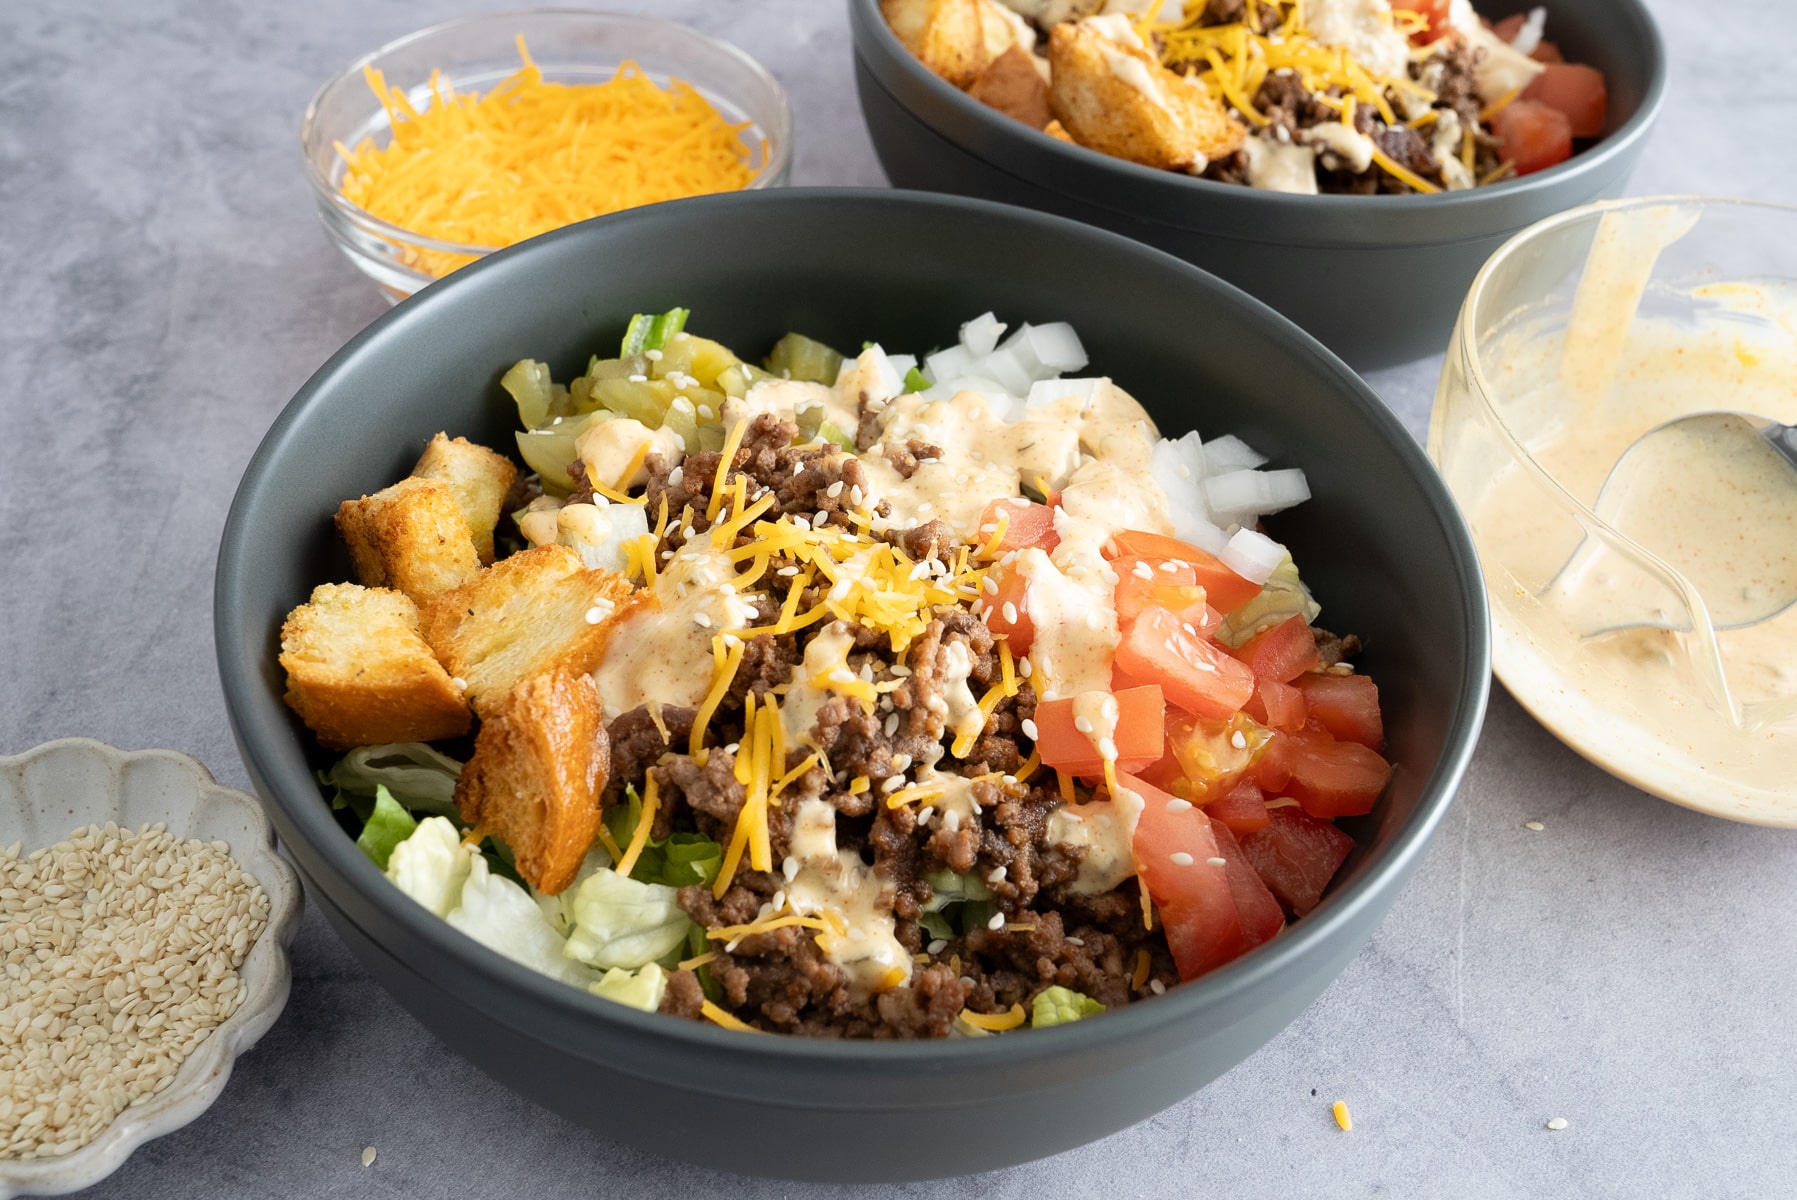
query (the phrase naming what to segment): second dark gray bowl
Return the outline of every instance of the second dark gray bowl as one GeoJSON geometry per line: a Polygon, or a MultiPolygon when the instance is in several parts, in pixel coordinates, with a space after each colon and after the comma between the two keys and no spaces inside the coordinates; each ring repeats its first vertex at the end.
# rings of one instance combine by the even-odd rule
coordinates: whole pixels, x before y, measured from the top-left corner
{"type": "MultiPolygon", "coordinates": [[[[1261,191],[1148,168],[1052,139],[981,104],[931,73],[900,43],[881,16],[879,0],[849,0],[857,87],[866,124],[883,167],[894,186],[987,198],[1070,217],[1161,248],[1229,280],[1292,319],[1359,370],[1374,369],[1444,352],[1462,299],[1481,265],[1508,237],[1551,213],[1621,194],[1658,114],[1666,76],[1665,53],[1656,28],[1641,0],[1550,0],[1549,31],[1570,58],[1601,68],[1607,80],[1610,113],[1604,138],[1567,162],[1526,178],[1456,193],[1416,196],[1301,196],[1261,191]]],[[[1530,7],[1529,0],[1480,0],[1478,10],[1494,19],[1530,7]]]]}
{"type": "Polygon", "coordinates": [[[271,429],[248,468],[228,520],[219,557],[215,611],[217,650],[228,710],[245,764],[314,900],[362,963],[429,1029],[512,1089],[608,1137],[729,1171],[847,1181],[928,1178],[994,1168],[1090,1142],[1176,1102],[1240,1062],[1292,1020],[1359,952],[1415,867],[1465,768],[1484,711],[1489,663],[1484,591],[1467,529],[1421,450],[1360,379],[1286,320],[1214,278],[1150,248],[1072,222],[979,202],[903,193],[772,191],[663,204],[575,226],[497,254],[422,291],[358,335],[307,383],[271,429]],[[919,1044],[822,1042],[740,1033],[627,1009],[532,973],[471,941],[391,886],[338,826],[311,773],[323,761],[285,704],[277,652],[281,618],[319,582],[349,578],[352,569],[330,526],[338,501],[383,487],[403,474],[435,431],[507,446],[516,415],[496,380],[519,357],[544,358],[563,379],[616,338],[632,312],[690,305],[693,329],[757,356],[790,328],[851,348],[869,338],[912,351],[952,342],[960,321],[991,308],[1007,321],[1073,321],[1094,362],[1141,398],[1166,432],[1238,433],[1282,464],[1305,467],[1316,498],[1277,522],[1336,628],[1367,639],[1366,668],[1379,679],[1397,775],[1375,812],[1350,824],[1359,846],[1324,903],[1277,940],[1169,995],[1074,1025],[1004,1037],[919,1044]]]}

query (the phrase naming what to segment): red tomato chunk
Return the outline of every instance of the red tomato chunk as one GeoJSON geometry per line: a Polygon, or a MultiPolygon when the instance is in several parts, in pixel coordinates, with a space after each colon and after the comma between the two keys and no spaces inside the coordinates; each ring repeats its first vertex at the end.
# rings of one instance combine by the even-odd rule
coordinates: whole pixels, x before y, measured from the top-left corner
{"type": "Polygon", "coordinates": [[[1269,728],[1286,732],[1296,732],[1304,728],[1308,718],[1305,694],[1296,686],[1259,679],[1256,684],[1254,693],[1244,707],[1249,716],[1269,728]]]}
{"type": "Polygon", "coordinates": [[[1001,514],[1004,519],[1003,532],[993,553],[998,555],[1032,546],[1051,553],[1061,541],[1054,525],[1055,507],[1037,504],[1023,498],[1009,498],[992,501],[984,510],[978,527],[979,539],[982,545],[998,533],[1001,514]]]}
{"type": "Polygon", "coordinates": [[[1146,887],[1163,924],[1168,945],[1182,979],[1190,980],[1230,961],[1250,948],[1225,865],[1213,862],[1221,856],[1211,821],[1202,811],[1134,777],[1124,777],[1123,785],[1143,798],[1144,806],[1133,837],[1132,850],[1141,884],[1146,887]]]}
{"type": "Polygon", "coordinates": [[[1370,677],[1362,675],[1337,675],[1319,673],[1302,676],[1295,682],[1306,704],[1309,717],[1336,739],[1358,743],[1376,751],[1383,749],[1384,738],[1377,686],[1370,677]]]}
{"type": "Polygon", "coordinates": [[[1227,791],[1209,801],[1203,807],[1214,822],[1224,825],[1235,835],[1245,835],[1265,828],[1269,822],[1269,812],[1261,789],[1251,779],[1242,779],[1227,791]]]}
{"type": "MultiPolygon", "coordinates": [[[[1115,692],[1119,715],[1114,736],[1119,771],[1135,772],[1154,765],[1162,756],[1164,748],[1164,699],[1160,686],[1150,685],[1115,692]]],[[[1044,765],[1079,776],[1095,777],[1103,774],[1103,759],[1092,738],[1077,728],[1073,697],[1039,702],[1035,710],[1036,745],[1044,765]]]]}
{"type": "Polygon", "coordinates": [[[1310,627],[1303,616],[1294,616],[1257,634],[1235,650],[1235,656],[1249,666],[1258,680],[1287,684],[1319,664],[1319,656],[1310,627]]]}
{"type": "Polygon", "coordinates": [[[1254,679],[1251,669],[1187,628],[1168,610],[1152,607],[1144,609],[1120,642],[1113,662],[1118,673],[1136,684],[1159,683],[1167,699],[1194,716],[1223,720],[1240,710],[1253,693],[1254,679]]]}
{"type": "Polygon", "coordinates": [[[1240,838],[1243,853],[1258,875],[1287,912],[1294,917],[1306,914],[1318,904],[1322,893],[1352,849],[1353,839],[1327,821],[1314,819],[1292,806],[1270,809],[1268,827],[1240,838]]]}
{"type": "Polygon", "coordinates": [[[1140,531],[1126,531],[1115,534],[1112,540],[1114,552],[1107,552],[1107,557],[1114,559],[1124,556],[1134,556],[1155,563],[1170,561],[1191,567],[1195,584],[1205,589],[1208,601],[1219,612],[1226,615],[1243,606],[1260,593],[1263,587],[1240,576],[1214,556],[1196,547],[1164,535],[1140,531]]]}
{"type": "Polygon", "coordinates": [[[1541,103],[1562,113],[1569,121],[1571,136],[1578,138],[1598,137],[1603,133],[1606,118],[1607,94],[1603,73],[1587,65],[1553,62],[1522,91],[1521,99],[1541,103]]]}
{"type": "Polygon", "coordinates": [[[1554,166],[1570,157],[1572,150],[1572,125],[1565,114],[1543,103],[1518,98],[1502,109],[1491,121],[1492,132],[1503,142],[1502,154],[1513,163],[1519,175],[1525,175],[1554,166]]]}
{"type": "Polygon", "coordinates": [[[994,581],[997,591],[983,594],[983,613],[986,624],[995,636],[1006,637],[1013,656],[1027,654],[1033,642],[1034,627],[1027,610],[1028,580],[1020,571],[1012,570],[1000,574],[994,581]]]}
{"type": "Polygon", "coordinates": [[[1355,742],[1339,742],[1320,730],[1293,734],[1277,733],[1255,764],[1254,778],[1267,792],[1297,799],[1307,814],[1321,819],[1370,813],[1390,777],[1391,767],[1377,752],[1355,742]]]}

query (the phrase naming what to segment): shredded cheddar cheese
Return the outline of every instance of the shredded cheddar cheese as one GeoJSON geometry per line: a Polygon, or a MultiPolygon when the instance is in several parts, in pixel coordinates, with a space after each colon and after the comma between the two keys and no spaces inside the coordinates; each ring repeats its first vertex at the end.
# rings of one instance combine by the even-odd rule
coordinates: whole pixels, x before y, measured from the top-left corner
{"type": "MultiPolygon", "coordinates": [[[[373,67],[363,74],[387,115],[392,137],[384,147],[366,138],[353,149],[337,145],[346,167],[340,187],[343,197],[388,224],[430,240],[496,249],[574,222],[645,204],[746,188],[759,173],[751,162],[766,155],[765,141],[751,145],[749,122],[731,123],[691,84],[672,78],[664,87],[629,60],[604,84],[570,85],[546,81],[520,35],[517,42],[522,68],[484,93],[456,92],[439,70],[431,72],[422,109],[373,67]]],[[[473,261],[472,254],[408,246],[407,263],[435,277],[473,261]]]]}
{"type": "Polygon", "coordinates": [[[651,770],[646,776],[641,813],[629,845],[621,859],[617,860],[616,873],[628,877],[647,844],[658,806],[658,784],[654,774],[651,770]]]}
{"type": "Polygon", "coordinates": [[[1014,1003],[1008,1011],[997,1014],[985,1014],[964,1010],[959,1015],[959,1019],[976,1028],[992,1032],[1001,1032],[1019,1027],[1025,1022],[1026,1016],[1022,1004],[1014,1003]]]}
{"type": "Polygon", "coordinates": [[[743,1032],[758,1033],[764,1032],[747,1024],[709,1000],[705,1000],[701,1006],[701,1014],[709,1020],[721,1027],[743,1032]]]}

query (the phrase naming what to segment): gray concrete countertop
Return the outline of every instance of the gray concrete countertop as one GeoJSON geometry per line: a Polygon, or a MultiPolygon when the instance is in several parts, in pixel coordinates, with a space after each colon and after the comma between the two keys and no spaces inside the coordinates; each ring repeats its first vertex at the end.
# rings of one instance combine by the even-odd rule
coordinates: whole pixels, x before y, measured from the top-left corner
{"type": "MultiPolygon", "coordinates": [[[[13,0],[0,6],[0,648],[0,753],[68,734],[187,751],[243,787],[213,668],[209,597],[216,542],[238,476],[265,428],[306,377],[385,306],[371,285],[326,245],[301,173],[295,129],[312,90],[355,55],[411,29],[489,4],[330,0],[276,6],[215,0],[13,0]]],[[[1653,799],[1597,771],[1546,733],[1499,689],[1469,777],[1426,863],[1370,946],[1292,1027],[1205,1092],[1130,1130],[1054,1159],[974,1178],[877,1191],[928,1196],[1780,1196],[1797,1190],[1797,987],[1797,835],[1710,820],[1653,799]],[[1351,1104],[1356,1128],[1343,1135],[1328,1114],[1336,1098],[1351,1104]]],[[[839,1189],[734,1178],[644,1157],[514,1098],[427,1034],[368,979],[314,911],[294,947],[295,986],[287,1015],[239,1067],[220,1103],[185,1130],[147,1145],[94,1197],[302,1197],[823,1196],[839,1189]]],[[[1787,122],[1797,107],[1797,10],[1784,0],[1656,1],[1673,60],[1670,102],[1633,185],[1637,193],[1703,191],[1793,201],[1787,122]]],[[[885,185],[854,104],[841,0],[607,0],[673,17],[735,42],[766,63],[791,92],[799,134],[794,184],[885,185]]],[[[1371,378],[1415,434],[1424,433],[1438,359],[1371,378]]]]}

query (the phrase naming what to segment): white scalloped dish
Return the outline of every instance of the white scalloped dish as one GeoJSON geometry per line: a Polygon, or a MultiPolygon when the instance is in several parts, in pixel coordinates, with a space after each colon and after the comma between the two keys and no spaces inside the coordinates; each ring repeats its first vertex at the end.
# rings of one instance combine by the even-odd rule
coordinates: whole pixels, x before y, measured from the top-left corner
{"type": "Polygon", "coordinates": [[[184,1126],[205,1111],[222,1092],[237,1055],[255,1044],[274,1022],[287,1002],[291,978],[286,949],[297,928],[302,893],[295,873],[276,852],[273,832],[256,798],[218,784],[197,760],[166,749],[126,752],[89,739],[65,739],[38,746],[18,756],[0,756],[0,847],[22,842],[27,851],[60,842],[80,828],[109,821],[135,830],[160,821],[177,837],[225,841],[233,858],[257,880],[269,899],[269,920],[238,971],[246,993],[238,1009],[191,1053],[168,1086],[139,1105],[127,1108],[88,1145],[62,1156],[30,1160],[0,1159],[0,1200],[23,1194],[62,1194],[92,1185],[118,1168],[139,1144],[184,1126]]]}

